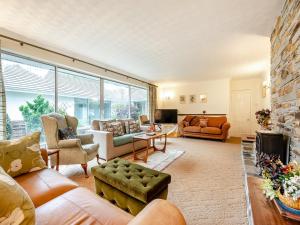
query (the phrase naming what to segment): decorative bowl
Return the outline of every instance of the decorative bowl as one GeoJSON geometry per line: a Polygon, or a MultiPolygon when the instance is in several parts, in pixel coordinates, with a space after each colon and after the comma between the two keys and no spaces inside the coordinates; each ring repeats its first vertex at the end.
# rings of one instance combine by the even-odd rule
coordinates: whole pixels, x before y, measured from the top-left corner
{"type": "Polygon", "coordinates": [[[286,206],[290,208],[291,208],[295,209],[300,210],[300,199],[299,199],[296,201],[295,202],[292,198],[288,197],[287,197],[283,195],[278,191],[277,195],[278,195],[279,200],[286,206]]]}

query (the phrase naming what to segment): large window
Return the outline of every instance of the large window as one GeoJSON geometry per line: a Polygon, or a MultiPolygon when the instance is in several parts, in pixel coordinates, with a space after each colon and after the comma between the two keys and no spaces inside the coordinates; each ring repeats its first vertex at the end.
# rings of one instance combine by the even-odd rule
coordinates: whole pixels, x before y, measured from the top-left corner
{"type": "MultiPolygon", "coordinates": [[[[80,131],[84,131],[91,123],[92,119],[114,119],[133,118],[137,120],[140,114],[148,114],[148,91],[145,89],[104,79],[79,72],[65,69],[9,53],[2,53],[2,65],[6,95],[7,113],[7,135],[8,139],[18,138],[34,131],[42,131],[42,127],[40,119],[41,115],[56,111],[61,114],[74,116],[78,118],[80,131]],[[103,96],[104,101],[100,107],[100,96],[103,96]],[[103,109],[104,114],[100,116],[100,108],[103,109]],[[103,89],[99,87],[103,81],[103,89]]],[[[42,132],[41,142],[46,141],[42,132]]]]}
{"type": "Polygon", "coordinates": [[[106,80],[104,80],[104,118],[107,119],[114,119],[119,118],[117,119],[129,118],[129,87],[130,86],[119,83],[106,80]]]}
{"type": "Polygon", "coordinates": [[[64,69],[58,68],[57,74],[58,96],[58,106],[57,111],[63,114],[66,114],[74,116],[79,120],[79,127],[85,127],[89,126],[92,120],[100,118],[100,78],[98,78],[80,73],[64,69]]]}
{"type": "Polygon", "coordinates": [[[138,119],[140,115],[148,115],[148,93],[146,89],[135,87],[132,86],[131,89],[131,109],[130,107],[131,118],[138,120],[138,119]]]}
{"type": "Polygon", "coordinates": [[[49,65],[26,59],[6,54],[2,54],[2,67],[3,71],[6,94],[7,120],[7,139],[13,139],[31,133],[38,130],[41,132],[42,128],[40,120],[40,116],[54,111],[55,101],[54,95],[55,91],[55,77],[54,66],[49,66],[49,65]]]}

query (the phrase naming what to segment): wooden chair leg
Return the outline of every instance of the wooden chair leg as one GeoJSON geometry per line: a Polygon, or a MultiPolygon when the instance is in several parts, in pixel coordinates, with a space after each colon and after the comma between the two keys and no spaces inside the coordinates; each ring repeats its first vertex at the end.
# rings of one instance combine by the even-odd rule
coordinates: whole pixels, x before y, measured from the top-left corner
{"type": "Polygon", "coordinates": [[[87,164],[81,164],[82,169],[83,168],[85,175],[86,179],[87,178],[89,177],[87,173],[87,164]]]}
{"type": "Polygon", "coordinates": [[[99,158],[100,160],[99,154],[96,155],[98,165],[100,165],[99,158]]]}

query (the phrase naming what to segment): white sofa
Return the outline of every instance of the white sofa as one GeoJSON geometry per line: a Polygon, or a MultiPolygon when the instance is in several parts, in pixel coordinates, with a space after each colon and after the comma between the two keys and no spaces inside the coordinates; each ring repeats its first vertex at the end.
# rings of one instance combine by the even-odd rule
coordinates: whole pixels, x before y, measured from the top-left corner
{"type": "MultiPolygon", "coordinates": [[[[133,148],[132,137],[136,134],[126,134],[122,136],[117,137],[113,137],[113,133],[111,132],[104,131],[100,131],[100,127],[99,124],[100,120],[93,120],[92,122],[91,129],[88,133],[92,133],[94,137],[93,142],[99,144],[99,157],[107,161],[109,160],[128,153],[132,152],[133,148]]],[[[146,141],[138,141],[136,142],[135,143],[136,149],[140,149],[145,148],[147,144],[146,141]]]]}

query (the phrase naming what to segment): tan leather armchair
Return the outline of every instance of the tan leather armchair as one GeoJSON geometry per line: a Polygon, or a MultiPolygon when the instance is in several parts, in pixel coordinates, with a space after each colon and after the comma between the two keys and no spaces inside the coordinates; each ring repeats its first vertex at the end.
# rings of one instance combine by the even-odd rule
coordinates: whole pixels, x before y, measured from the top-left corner
{"type": "MultiPolygon", "coordinates": [[[[42,122],[46,138],[46,142],[49,149],[59,149],[59,163],[60,165],[81,164],[87,178],[87,163],[97,157],[97,162],[99,158],[98,151],[99,145],[93,143],[93,134],[88,134],[76,135],[77,138],[73,139],[61,140],[59,138],[59,129],[70,127],[77,133],[78,121],[76,117],[66,115],[66,116],[61,115],[56,113],[51,113],[41,117],[42,122]]],[[[56,158],[55,154],[50,156],[51,162],[51,166],[56,165],[56,158]]]]}

